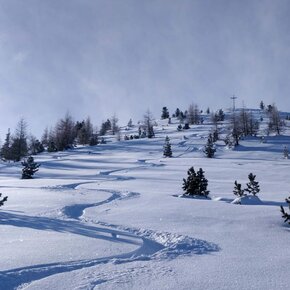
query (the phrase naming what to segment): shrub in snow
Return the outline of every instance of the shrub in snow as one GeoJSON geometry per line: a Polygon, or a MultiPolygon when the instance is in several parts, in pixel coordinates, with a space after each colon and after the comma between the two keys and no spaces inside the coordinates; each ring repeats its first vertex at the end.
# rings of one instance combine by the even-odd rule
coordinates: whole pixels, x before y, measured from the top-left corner
{"type": "Polygon", "coordinates": [[[236,181],[235,181],[234,185],[235,184],[234,188],[233,193],[239,197],[245,196],[244,192],[245,190],[241,188],[241,184],[236,181]]]}
{"type": "Polygon", "coordinates": [[[169,137],[167,136],[166,135],[164,147],[163,154],[164,157],[172,157],[172,151],[169,137]]]}
{"type": "Polygon", "coordinates": [[[208,181],[204,176],[204,172],[201,167],[196,173],[193,167],[191,167],[187,172],[188,176],[187,179],[183,179],[183,185],[182,187],[185,192],[184,195],[195,196],[202,196],[206,197],[210,193],[207,189],[208,181]]]}
{"type": "Polygon", "coordinates": [[[248,175],[249,181],[247,184],[247,188],[245,189],[242,188],[241,184],[236,181],[234,182],[235,186],[233,192],[236,196],[239,196],[231,203],[236,204],[260,204],[262,203],[260,199],[255,195],[260,191],[259,184],[257,181],[255,181],[256,176],[251,173],[248,175]],[[250,193],[248,194],[244,193],[246,192],[250,193]]]}
{"type": "MultiPolygon", "coordinates": [[[[4,202],[6,202],[8,198],[6,195],[5,197],[2,198],[4,199],[0,199],[0,207],[1,206],[5,205],[4,204],[4,202]]],[[[0,198],[1,198],[2,194],[1,192],[0,194],[0,198]]]]}
{"type": "Polygon", "coordinates": [[[256,195],[260,190],[259,186],[259,182],[255,181],[256,175],[255,175],[251,173],[248,176],[249,182],[247,184],[247,188],[244,190],[246,191],[255,196],[256,196],[256,195]]]}
{"type": "Polygon", "coordinates": [[[208,138],[207,143],[204,148],[204,152],[206,156],[206,157],[211,158],[213,158],[216,151],[216,149],[214,147],[213,135],[211,134],[209,134],[208,138]]]}
{"type": "Polygon", "coordinates": [[[255,181],[256,175],[255,175],[252,173],[251,172],[248,176],[249,182],[247,183],[247,187],[246,189],[242,189],[241,184],[236,181],[234,182],[235,186],[233,192],[233,193],[239,197],[246,196],[245,192],[247,192],[252,195],[255,196],[260,190],[259,186],[259,182],[255,181]]]}
{"type": "Polygon", "coordinates": [[[29,179],[33,178],[34,173],[38,171],[39,169],[40,164],[34,162],[34,158],[31,156],[30,155],[27,159],[22,162],[22,164],[24,167],[22,170],[22,179],[29,179]]]}
{"type": "MultiPolygon", "coordinates": [[[[284,218],[284,222],[288,222],[290,225],[290,213],[288,213],[284,210],[283,206],[279,206],[281,207],[282,217],[284,218]]],[[[289,197],[285,199],[288,204],[289,210],[290,208],[290,197],[289,197]]]]}
{"type": "Polygon", "coordinates": [[[167,107],[163,107],[162,110],[162,112],[161,119],[165,119],[169,118],[170,115],[168,110],[167,107]]]}

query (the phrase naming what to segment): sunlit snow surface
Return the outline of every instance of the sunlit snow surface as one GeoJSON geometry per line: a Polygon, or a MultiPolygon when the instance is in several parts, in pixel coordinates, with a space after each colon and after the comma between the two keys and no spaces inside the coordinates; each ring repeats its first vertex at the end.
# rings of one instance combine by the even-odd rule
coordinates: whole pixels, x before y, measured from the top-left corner
{"type": "MultiPolygon", "coordinates": [[[[80,147],[70,151],[38,155],[34,158],[42,165],[34,180],[20,180],[21,165],[14,163],[0,163],[0,192],[8,196],[8,200],[0,210],[1,257],[0,262],[0,289],[198,289],[287,289],[289,285],[290,243],[290,228],[283,223],[279,209],[289,194],[290,160],[283,158],[283,147],[290,144],[289,131],[285,131],[282,136],[266,136],[262,142],[260,136],[243,139],[240,146],[233,150],[225,147],[223,142],[218,141],[216,157],[212,159],[205,158],[202,150],[212,126],[205,116],[205,123],[181,132],[176,131],[178,121],[173,119],[173,123],[168,125],[166,120],[160,121],[155,130],[157,136],[153,139],[142,139],[117,142],[113,137],[108,137],[108,143],[94,147],[80,147]],[[209,182],[210,200],[180,198],[182,181],[191,165],[198,169],[202,167],[209,182]],[[235,197],[232,193],[235,179],[245,186],[249,172],[254,173],[261,186],[258,200],[251,199],[243,205],[231,204],[235,197]],[[170,137],[174,158],[162,158],[165,135],[170,137]]],[[[128,131],[122,130],[122,135],[133,134],[137,131],[136,127],[128,131]]]]}

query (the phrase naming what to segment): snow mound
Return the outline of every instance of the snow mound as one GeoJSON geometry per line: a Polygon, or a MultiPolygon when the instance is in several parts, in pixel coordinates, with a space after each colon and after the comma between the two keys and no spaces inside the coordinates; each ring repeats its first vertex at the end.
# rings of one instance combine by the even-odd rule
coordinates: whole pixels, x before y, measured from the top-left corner
{"type": "Polygon", "coordinates": [[[260,205],[264,203],[256,196],[250,195],[245,195],[247,196],[239,197],[235,199],[231,202],[232,204],[249,205],[260,205]]]}

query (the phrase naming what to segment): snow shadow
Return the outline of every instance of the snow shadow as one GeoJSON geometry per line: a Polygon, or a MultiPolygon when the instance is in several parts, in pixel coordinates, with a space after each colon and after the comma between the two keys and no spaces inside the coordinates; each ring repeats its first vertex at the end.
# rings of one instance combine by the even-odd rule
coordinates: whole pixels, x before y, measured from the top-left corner
{"type": "Polygon", "coordinates": [[[31,216],[20,214],[5,212],[1,211],[0,216],[0,225],[7,225],[22,228],[28,228],[37,230],[42,231],[51,231],[63,233],[69,233],[92,238],[105,240],[106,241],[118,243],[125,243],[129,244],[140,245],[140,242],[131,239],[137,238],[134,235],[117,230],[108,229],[100,227],[88,225],[81,223],[77,220],[68,221],[44,217],[35,216],[31,216]]]}

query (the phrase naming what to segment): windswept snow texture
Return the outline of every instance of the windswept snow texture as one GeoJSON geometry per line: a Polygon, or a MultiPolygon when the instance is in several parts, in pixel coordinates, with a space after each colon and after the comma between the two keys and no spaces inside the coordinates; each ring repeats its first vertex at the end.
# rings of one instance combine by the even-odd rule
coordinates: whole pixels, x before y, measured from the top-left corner
{"type": "MultiPolygon", "coordinates": [[[[69,151],[37,155],[34,160],[41,163],[40,169],[33,180],[20,180],[21,164],[0,162],[0,192],[8,196],[8,200],[0,210],[1,257],[0,262],[0,289],[42,289],[212,289],[289,289],[290,237],[290,228],[284,223],[279,210],[280,205],[285,205],[285,199],[289,194],[289,160],[283,158],[283,147],[290,146],[289,127],[279,136],[263,136],[267,120],[265,116],[258,137],[244,138],[236,149],[228,149],[221,140],[217,142],[215,159],[204,158],[203,149],[212,126],[208,116],[204,116],[204,123],[179,132],[176,128],[179,122],[173,118],[170,125],[167,120],[159,121],[155,129],[156,137],[152,139],[140,139],[117,142],[113,136],[106,136],[107,143],[93,147],[80,147],[69,151]],[[209,182],[210,199],[179,198],[182,194],[182,181],[191,165],[198,169],[202,167],[209,182]],[[233,193],[235,179],[245,188],[249,172],[255,174],[261,188],[257,198],[236,199],[233,193]],[[173,158],[163,158],[163,146],[166,135],[171,139],[173,158]]],[[[138,130],[136,126],[129,130],[123,129],[122,135],[136,134],[138,130]]],[[[227,121],[220,125],[221,132],[225,132],[227,121]]],[[[259,118],[262,112],[252,111],[259,118]]]]}

